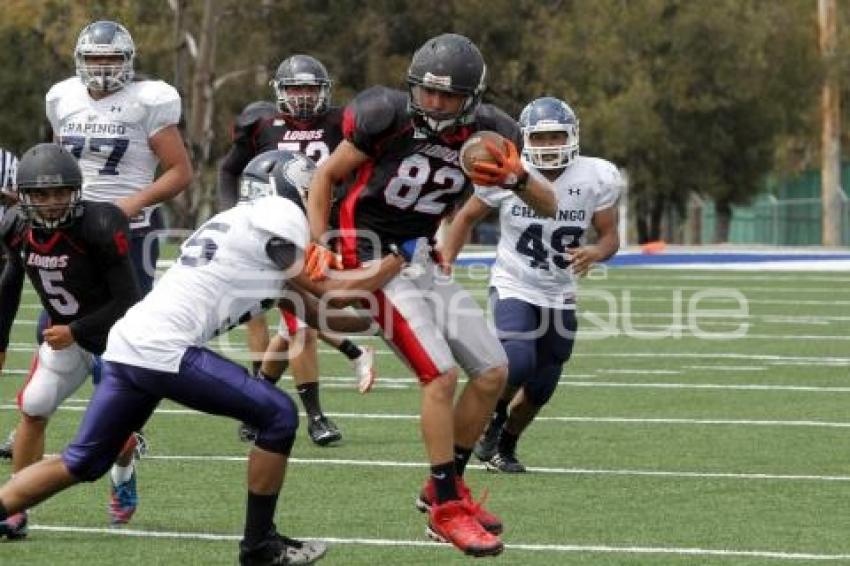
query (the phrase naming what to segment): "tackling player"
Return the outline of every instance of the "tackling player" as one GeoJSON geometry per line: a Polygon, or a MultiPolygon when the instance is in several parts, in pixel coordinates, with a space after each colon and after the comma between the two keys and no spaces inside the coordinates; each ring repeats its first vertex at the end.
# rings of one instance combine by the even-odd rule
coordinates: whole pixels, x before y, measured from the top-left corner
{"type": "Polygon", "coordinates": [[[298,193],[286,180],[285,169],[302,157],[283,151],[263,181],[251,180],[252,203],[225,210],[207,221],[181,246],[181,254],[151,292],[111,328],[104,358],[103,376],[86,411],[75,439],[56,457],[48,458],[21,471],[0,489],[0,520],[81,481],[93,481],[106,473],[111,459],[120,452],[126,436],[144,424],[164,397],[206,413],[228,416],[247,423],[258,430],[247,468],[248,492],[244,536],[240,543],[240,565],[309,564],[321,558],[327,549],[323,543],[298,541],[278,534],[273,521],[278,497],[298,423],[297,408],[289,396],[265,380],[253,378],[244,368],[204,347],[212,339],[280,301],[287,309],[296,311],[314,325],[320,325],[319,312],[331,330],[345,332],[366,330],[371,321],[330,309],[319,309],[313,296],[335,290],[334,304],[347,304],[346,293],[353,299],[377,288],[399,272],[403,262],[396,254],[349,279],[314,283],[302,272],[304,251],[309,240],[307,222],[298,193]]]}

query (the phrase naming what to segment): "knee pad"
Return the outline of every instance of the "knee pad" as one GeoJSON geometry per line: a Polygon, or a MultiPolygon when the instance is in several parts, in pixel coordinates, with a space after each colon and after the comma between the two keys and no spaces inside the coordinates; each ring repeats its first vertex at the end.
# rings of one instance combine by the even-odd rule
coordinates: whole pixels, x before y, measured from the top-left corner
{"type": "Polygon", "coordinates": [[[537,407],[542,407],[550,400],[556,389],[559,381],[562,368],[562,364],[555,364],[539,368],[534,376],[525,383],[523,387],[526,399],[532,404],[537,407]]]}
{"type": "Polygon", "coordinates": [[[258,432],[255,444],[259,448],[288,456],[291,452],[299,422],[297,406],[288,394],[269,384],[270,397],[269,401],[273,404],[266,422],[257,427],[258,432]]]}

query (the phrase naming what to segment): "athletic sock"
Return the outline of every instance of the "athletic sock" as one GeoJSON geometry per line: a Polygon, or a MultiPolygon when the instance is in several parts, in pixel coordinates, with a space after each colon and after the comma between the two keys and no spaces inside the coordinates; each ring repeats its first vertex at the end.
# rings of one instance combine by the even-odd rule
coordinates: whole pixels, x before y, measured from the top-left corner
{"type": "Polygon", "coordinates": [[[110,476],[114,485],[120,485],[129,481],[132,476],[134,469],[134,465],[132,462],[127,466],[125,467],[114,464],[110,471],[110,476]]]}
{"type": "Polygon", "coordinates": [[[457,476],[463,476],[466,467],[470,459],[472,452],[472,448],[465,448],[455,445],[454,448],[454,458],[455,468],[457,476]]]}
{"type": "Polygon", "coordinates": [[[319,399],[319,382],[309,382],[300,385],[297,387],[297,391],[307,414],[311,418],[315,418],[322,415],[322,412],[319,399]]]}
{"type": "Polygon", "coordinates": [[[501,454],[515,454],[517,444],[519,436],[514,434],[503,428],[499,438],[498,451],[501,454]]]}
{"type": "Polygon", "coordinates": [[[451,461],[446,463],[431,466],[431,478],[434,483],[436,491],[436,499],[438,504],[448,501],[459,499],[456,483],[455,463],[451,461]]]}
{"type": "Polygon", "coordinates": [[[362,355],[362,350],[359,346],[355,344],[349,339],[344,339],[337,349],[342,353],[350,360],[354,360],[362,355]]]}
{"type": "Polygon", "coordinates": [[[278,493],[270,495],[257,495],[249,491],[247,497],[245,526],[244,537],[246,545],[250,547],[260,542],[267,537],[274,528],[273,521],[278,497],[278,493]]]}

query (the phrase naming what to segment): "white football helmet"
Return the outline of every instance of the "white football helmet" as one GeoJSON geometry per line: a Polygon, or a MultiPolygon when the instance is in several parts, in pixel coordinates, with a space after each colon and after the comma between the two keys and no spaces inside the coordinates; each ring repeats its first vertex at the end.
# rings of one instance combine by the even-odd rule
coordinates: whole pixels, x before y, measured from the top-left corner
{"type": "Polygon", "coordinates": [[[74,54],[77,74],[88,89],[106,92],[113,92],[122,88],[133,79],[134,73],[135,45],[128,31],[121,25],[112,21],[97,21],[88,25],[81,31],[77,41],[74,54]],[[93,57],[115,57],[116,63],[91,62],[86,60],[93,57]]]}

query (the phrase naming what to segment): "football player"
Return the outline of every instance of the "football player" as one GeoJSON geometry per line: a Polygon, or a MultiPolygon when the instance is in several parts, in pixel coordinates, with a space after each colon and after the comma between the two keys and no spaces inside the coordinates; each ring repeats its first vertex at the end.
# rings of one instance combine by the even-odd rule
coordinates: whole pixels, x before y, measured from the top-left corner
{"type": "MultiPolygon", "coordinates": [[[[236,120],[233,130],[233,143],[220,168],[219,196],[221,209],[230,208],[236,201],[237,179],[251,159],[264,152],[277,149],[301,152],[320,165],[342,139],[341,123],[342,109],[331,105],[332,82],[324,65],[311,55],[297,54],[282,60],[271,83],[278,104],[262,101],[249,104],[236,120]]],[[[372,347],[359,347],[350,340],[314,331],[289,313],[281,313],[281,321],[277,333],[269,340],[266,320],[264,316],[251,321],[247,324],[249,349],[264,359],[254,361],[254,372],[273,382],[277,382],[287,367],[284,354],[292,346],[290,354],[294,383],[307,414],[308,435],[315,444],[322,446],[341,440],[341,434],[336,424],[323,414],[319,397],[318,336],[341,352],[349,359],[357,379],[367,382],[374,381],[374,353],[372,347]]]]}
{"type": "Polygon", "coordinates": [[[501,234],[490,282],[490,298],[498,333],[509,359],[508,384],[497,405],[486,432],[475,446],[475,454],[490,470],[511,473],[525,472],[525,466],[517,459],[516,448],[519,437],[554,393],[564,366],[572,352],[577,324],[575,312],[577,287],[575,281],[595,263],[609,259],[619,248],[616,205],[623,183],[619,170],[606,160],[579,155],[579,122],[570,107],[558,98],[544,97],[527,104],[519,120],[524,140],[522,159],[554,184],[558,200],[558,212],[554,219],[537,218],[512,192],[477,190],[456,216],[447,235],[444,250],[447,260],[453,260],[475,224],[495,209],[499,212],[501,234]],[[596,244],[585,244],[587,231],[592,227],[597,235],[596,244]]]}
{"type": "MultiPolygon", "coordinates": [[[[128,222],[122,211],[112,204],[81,200],[83,178],[76,159],[66,150],[53,143],[36,145],[24,154],[17,172],[17,186],[20,202],[7,211],[0,222],[0,243],[8,259],[0,284],[0,368],[5,360],[9,334],[20,301],[25,270],[52,322],[44,332],[30,375],[17,397],[21,414],[13,457],[13,469],[16,473],[43,457],[46,426],[50,417],[62,402],[81,386],[93,365],[93,358],[104,351],[108,330],[140,296],[128,256],[128,222]]],[[[6,518],[0,529],[8,538],[21,538],[27,534],[27,515],[24,509],[6,518]]]]}
{"type": "MultiPolygon", "coordinates": [[[[433,237],[442,218],[471,190],[471,182],[458,163],[458,149],[477,130],[495,130],[507,139],[503,148],[490,144],[494,163],[476,162],[470,178],[476,185],[505,187],[543,215],[554,214],[554,192],[548,181],[525,170],[516,152],[522,141],[517,123],[499,109],[480,102],[485,86],[485,64],[479,49],[466,37],[446,33],[429,40],[414,54],[407,76],[408,92],[373,86],[357,96],[346,110],[343,121],[345,138],[315,174],[308,196],[308,214],[313,238],[321,242],[327,229],[333,185],[347,182],[347,191],[340,205],[339,250],[346,268],[382,258],[397,244],[408,257],[419,257],[424,241],[433,237]]],[[[507,359],[503,348],[484,320],[482,309],[459,284],[438,276],[439,267],[432,262],[420,273],[412,270],[392,280],[374,295],[374,307],[386,340],[418,376],[422,392],[421,427],[431,471],[416,506],[429,513],[428,534],[437,540],[449,541],[466,553],[477,556],[496,555],[502,551],[502,522],[473,500],[462,476],[467,462],[507,379],[507,359]],[[470,378],[457,403],[453,404],[460,366],[470,378]]]]}
{"type": "MultiPolygon", "coordinates": [[[[46,94],[46,115],[52,127],[55,140],[69,150],[78,160],[83,173],[83,200],[113,202],[130,220],[129,256],[142,293],[149,292],[153,284],[159,247],[156,231],[163,226],[159,210],[162,203],[184,190],[191,183],[192,167],[178,127],[181,114],[181,98],[173,87],[161,81],[140,79],[135,76],[134,65],[136,50],[132,37],[122,25],[112,21],[96,21],[85,26],[79,34],[74,51],[76,75],[54,85],[46,94]],[[157,166],[162,173],[155,178],[157,166]]],[[[110,519],[114,524],[128,521],[137,504],[133,458],[136,441],[134,437],[110,474],[111,486],[110,519]]],[[[38,338],[45,322],[43,313],[39,320],[38,338]]]]}
{"type": "MultiPolygon", "coordinates": [[[[13,152],[0,148],[0,218],[4,214],[7,207],[17,202],[17,195],[14,186],[15,174],[17,163],[17,159],[13,152]]],[[[6,439],[0,445],[0,458],[7,459],[12,459],[15,432],[13,428],[8,435],[6,439]]],[[[2,272],[6,259],[1,250],[0,253],[0,272],[2,272]]],[[[4,337],[0,335],[0,343],[8,343],[8,336],[4,337]]]]}
{"type": "Polygon", "coordinates": [[[93,481],[107,472],[110,460],[120,452],[125,437],[143,425],[164,397],[200,411],[239,419],[258,430],[247,468],[248,493],[244,537],[240,543],[239,561],[241,565],[311,564],[326,552],[324,543],[298,541],[278,534],[273,520],[287,462],[298,425],[297,408],[289,396],[265,380],[253,378],[244,368],[204,347],[207,342],[279,302],[317,326],[320,313],[331,330],[343,332],[364,331],[372,321],[316,304],[315,296],[334,290],[332,305],[346,304],[366,291],[376,289],[399,272],[404,262],[396,254],[351,279],[312,283],[302,271],[304,250],[309,240],[307,221],[296,192],[283,174],[292,159],[304,159],[283,151],[262,182],[251,178],[252,203],[216,214],[181,245],[181,254],[148,295],[129,310],[111,329],[103,359],[103,376],[86,411],[75,439],[58,455],[22,470],[0,489],[0,520],[81,481],[93,481]]]}

